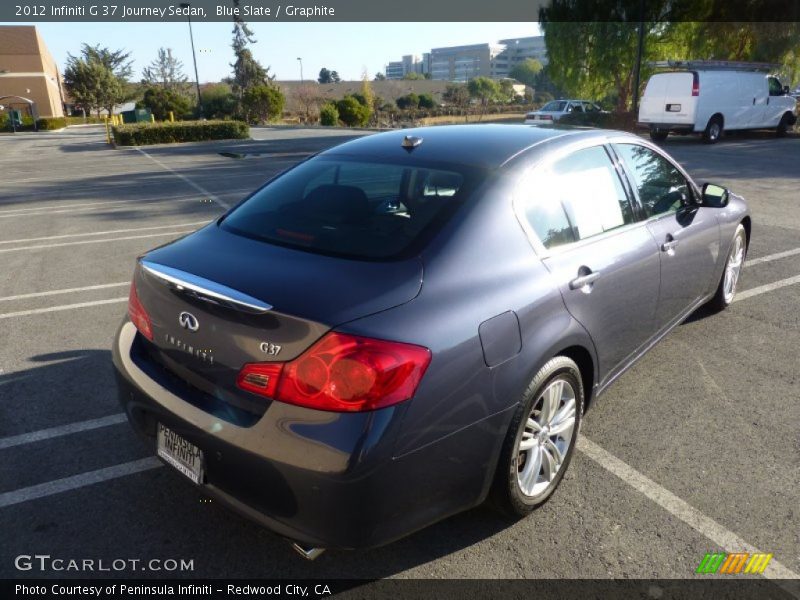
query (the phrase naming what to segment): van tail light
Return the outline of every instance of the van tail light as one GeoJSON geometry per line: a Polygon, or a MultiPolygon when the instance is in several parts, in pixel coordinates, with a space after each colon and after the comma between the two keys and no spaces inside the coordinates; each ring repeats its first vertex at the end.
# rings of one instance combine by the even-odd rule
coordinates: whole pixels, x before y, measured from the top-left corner
{"type": "Polygon", "coordinates": [[[693,72],[692,95],[694,97],[699,96],[700,86],[699,80],[699,76],[697,72],[693,72]]]}
{"type": "Polygon", "coordinates": [[[237,379],[237,385],[242,389],[279,401],[315,409],[339,412],[356,412],[373,410],[393,405],[409,399],[413,396],[430,362],[431,354],[426,347],[344,334],[335,332],[327,334],[299,357],[287,363],[254,363],[244,365],[237,379]]]}
{"type": "Polygon", "coordinates": [[[129,294],[128,313],[130,319],[140,333],[145,336],[148,340],[153,341],[152,323],[150,318],[139,299],[136,288],[135,281],[132,281],[129,294]]]}

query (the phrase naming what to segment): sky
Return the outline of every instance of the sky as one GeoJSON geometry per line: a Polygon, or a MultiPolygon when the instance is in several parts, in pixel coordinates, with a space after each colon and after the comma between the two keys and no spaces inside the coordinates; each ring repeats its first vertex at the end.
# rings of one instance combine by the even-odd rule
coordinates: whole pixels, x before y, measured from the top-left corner
{"type": "MultiPolygon", "coordinates": [[[[279,80],[300,80],[300,63],[297,58],[302,57],[303,79],[316,79],[321,68],[335,69],[344,80],[361,79],[364,68],[371,78],[391,61],[400,60],[402,55],[427,53],[431,48],[476,43],[495,42],[499,39],[539,35],[538,23],[281,23],[249,22],[258,42],[251,47],[255,56],[279,80]]],[[[68,53],[78,54],[82,43],[127,49],[134,60],[134,80],[140,80],[142,69],[155,59],[159,47],[172,48],[174,55],[183,62],[184,72],[190,80],[194,80],[188,25],[184,23],[36,23],[47,46],[62,70],[68,53]]],[[[232,23],[192,23],[197,57],[199,78],[202,83],[220,80],[230,75],[232,58],[231,41],[232,23]]]]}

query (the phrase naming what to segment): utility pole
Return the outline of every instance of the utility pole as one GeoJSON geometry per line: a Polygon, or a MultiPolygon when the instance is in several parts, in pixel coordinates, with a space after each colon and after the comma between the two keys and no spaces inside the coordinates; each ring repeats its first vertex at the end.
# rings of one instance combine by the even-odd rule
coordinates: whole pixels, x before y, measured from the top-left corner
{"type": "MultiPolygon", "coordinates": [[[[202,105],[197,64],[195,49],[194,45],[190,11],[187,11],[187,18],[189,26],[190,38],[195,75],[198,104],[198,117],[202,119],[204,116],[204,110],[202,105]]],[[[191,7],[190,3],[181,3],[180,8],[189,8],[191,7]]]]}

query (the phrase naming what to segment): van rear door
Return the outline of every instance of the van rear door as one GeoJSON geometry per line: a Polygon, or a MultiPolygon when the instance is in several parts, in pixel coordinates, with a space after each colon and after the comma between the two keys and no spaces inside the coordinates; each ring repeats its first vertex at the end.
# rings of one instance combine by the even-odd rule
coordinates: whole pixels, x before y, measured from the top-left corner
{"type": "Polygon", "coordinates": [[[639,122],[647,124],[663,124],[692,126],[694,124],[697,99],[693,94],[693,89],[697,74],[690,72],[655,73],[649,80],[642,99],[639,114],[639,122]]]}

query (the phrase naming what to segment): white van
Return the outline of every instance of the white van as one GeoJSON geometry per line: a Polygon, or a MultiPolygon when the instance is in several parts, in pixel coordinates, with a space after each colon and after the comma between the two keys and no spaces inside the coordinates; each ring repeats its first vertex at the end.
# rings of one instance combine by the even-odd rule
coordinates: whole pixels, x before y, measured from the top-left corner
{"type": "Polygon", "coordinates": [[[762,129],[775,129],[777,136],[783,136],[796,121],[794,112],[796,100],[788,94],[788,87],[783,87],[777,78],[767,74],[772,65],[716,61],[669,61],[665,63],[653,63],[658,67],[666,66],[683,70],[655,73],[649,80],[640,104],[638,119],[639,126],[649,128],[651,138],[656,141],[663,141],[670,132],[683,133],[702,132],[705,142],[715,143],[725,130],[762,129]]]}

